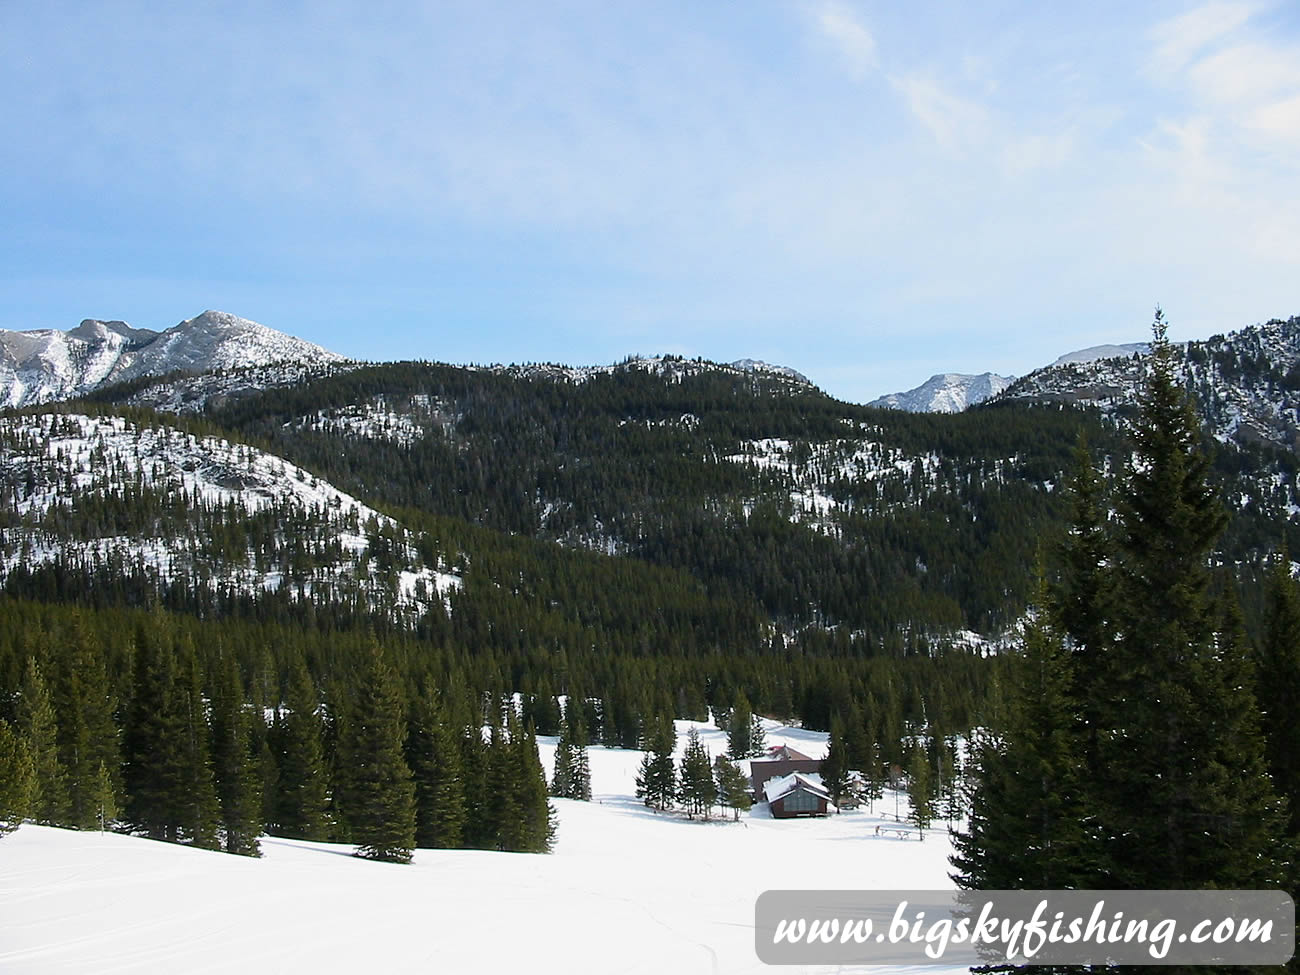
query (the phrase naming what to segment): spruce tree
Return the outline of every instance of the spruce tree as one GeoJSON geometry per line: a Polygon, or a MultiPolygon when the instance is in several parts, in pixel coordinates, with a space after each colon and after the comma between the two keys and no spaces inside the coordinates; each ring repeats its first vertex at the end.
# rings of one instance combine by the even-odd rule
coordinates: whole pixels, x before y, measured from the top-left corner
{"type": "Polygon", "coordinates": [[[210,745],[211,733],[196,652],[188,639],[183,639],[179,649],[179,661],[183,669],[178,688],[182,699],[181,778],[182,782],[178,808],[180,837],[191,844],[206,849],[219,849],[218,828],[221,810],[217,795],[210,745]]]}
{"type": "Polygon", "coordinates": [[[246,704],[236,662],[232,655],[225,655],[212,700],[212,756],[225,852],[239,855],[260,856],[259,837],[262,831],[262,776],[254,746],[254,716],[246,704]]]}
{"type": "Polygon", "coordinates": [[[555,752],[554,771],[549,791],[552,796],[587,801],[591,799],[590,767],[585,745],[585,731],[581,715],[576,709],[571,708],[566,711],[560,727],[560,735],[555,752]]]}
{"type": "Polygon", "coordinates": [[[662,812],[673,807],[677,793],[677,777],[674,756],[676,744],[676,735],[674,721],[661,713],[654,718],[648,742],[649,749],[644,756],[636,780],[636,796],[644,801],[645,805],[662,812]]]}
{"type": "Polygon", "coordinates": [[[1267,776],[1251,673],[1243,642],[1220,626],[1220,616],[1208,595],[1211,552],[1227,520],[1223,506],[1209,482],[1209,465],[1189,398],[1176,382],[1174,352],[1168,341],[1162,314],[1157,309],[1148,378],[1133,433],[1134,458],[1119,506],[1120,521],[1116,641],[1105,669],[1107,683],[1084,690],[1104,727],[1088,782],[1104,820],[1111,886],[1193,889],[1213,886],[1246,888],[1274,881],[1281,864],[1275,855],[1281,808],[1267,776]]]}
{"type": "MultiPolygon", "coordinates": [[[[523,812],[520,802],[518,754],[511,748],[510,732],[494,714],[486,750],[481,803],[484,825],[483,844],[485,848],[505,851],[514,850],[519,842],[523,812]]],[[[509,720],[517,724],[512,708],[509,720]]]]}
{"type": "Polygon", "coordinates": [[[1300,590],[1290,572],[1290,556],[1284,553],[1270,571],[1266,627],[1257,674],[1257,686],[1266,739],[1266,756],[1276,792],[1289,799],[1289,823],[1287,834],[1294,841],[1300,840],[1300,724],[1296,721],[1300,712],[1300,590]]]}
{"type": "Polygon", "coordinates": [[[373,641],[364,657],[356,691],[341,731],[340,756],[346,772],[342,805],[357,856],[392,862],[409,863],[415,846],[415,809],[413,780],[403,752],[406,733],[404,718],[405,707],[394,674],[386,662],[380,645],[373,641]]]}
{"type": "Polygon", "coordinates": [[[466,817],[465,779],[463,773],[461,744],[440,704],[440,696],[434,687],[427,686],[414,703],[411,725],[409,759],[415,785],[416,817],[416,845],[421,848],[459,848],[463,843],[466,817]]]}
{"type": "Polygon", "coordinates": [[[849,769],[845,745],[844,724],[837,714],[832,718],[827,753],[822,762],[820,774],[834,804],[839,805],[848,787],[849,779],[849,769]]]}
{"type": "Polygon", "coordinates": [[[120,776],[121,756],[118,731],[114,719],[115,705],[101,653],[93,647],[82,616],[78,615],[73,624],[68,649],[53,688],[59,717],[59,749],[61,762],[66,773],[68,800],[67,824],[80,829],[99,829],[102,823],[116,818],[122,787],[120,776]]]}
{"type": "Polygon", "coordinates": [[[464,784],[465,816],[462,834],[462,845],[467,848],[478,849],[495,849],[493,826],[491,813],[495,806],[488,793],[489,745],[484,742],[481,728],[477,722],[471,726],[465,726],[457,738],[464,784]]]}
{"type": "Polygon", "coordinates": [[[117,800],[117,792],[113,776],[102,761],[89,790],[89,808],[94,811],[96,828],[103,832],[117,818],[119,811],[117,800]]]}
{"type": "Polygon", "coordinates": [[[909,758],[908,773],[908,795],[910,807],[909,820],[923,833],[928,828],[933,818],[933,799],[931,793],[931,784],[932,778],[928,750],[922,740],[918,738],[914,744],[909,758]]]}
{"type": "Polygon", "coordinates": [[[719,804],[733,810],[733,820],[738,821],[740,812],[752,808],[752,799],[749,789],[748,778],[736,763],[729,760],[722,754],[714,759],[714,767],[718,800],[719,804]]]}
{"type": "Polygon", "coordinates": [[[154,632],[142,625],[135,634],[132,692],[124,734],[124,776],[127,799],[125,813],[131,826],[153,838],[176,842],[182,838],[182,824],[185,818],[186,758],[183,743],[187,737],[188,719],[184,696],[178,685],[176,659],[173,649],[154,632]]]}
{"type": "Polygon", "coordinates": [[[753,713],[747,697],[741,692],[737,692],[736,698],[727,721],[728,743],[728,753],[733,760],[740,760],[750,757],[752,753],[753,713]]]}
{"type": "Polygon", "coordinates": [[[0,838],[18,828],[31,812],[37,787],[34,767],[26,743],[20,734],[4,720],[0,718],[0,838]]]}
{"type": "Polygon", "coordinates": [[[64,770],[59,758],[57,720],[47,682],[34,656],[28,656],[26,664],[17,715],[19,733],[23,736],[34,769],[36,788],[30,814],[36,822],[48,825],[64,824],[67,811],[67,797],[64,770]]]}
{"type": "Polygon", "coordinates": [[[751,725],[749,737],[749,748],[748,757],[760,757],[764,755],[766,748],[766,740],[762,722],[762,717],[755,712],[751,717],[751,725]]]}
{"type": "Polygon", "coordinates": [[[511,844],[505,847],[518,852],[549,853],[553,848],[556,832],[556,810],[550,803],[545,775],[540,759],[535,732],[530,724],[521,732],[512,710],[507,726],[510,739],[511,766],[514,773],[513,788],[517,791],[519,815],[518,829],[511,844]]]}
{"type": "Polygon", "coordinates": [[[1092,817],[1083,796],[1085,784],[1073,707],[1072,660],[1043,612],[1028,623],[1021,644],[1011,662],[1009,709],[1004,726],[993,734],[984,734],[970,745],[976,785],[966,830],[954,832],[954,880],[967,889],[1060,889],[1089,887],[1098,876],[1083,824],[1092,817]]]}
{"type": "Polygon", "coordinates": [[[291,658],[284,708],[280,710],[276,739],[278,767],[273,821],[277,835],[299,839],[323,841],[331,836],[329,809],[329,777],[324,752],[324,727],[318,712],[320,704],[318,692],[300,655],[291,658]]]}
{"type": "Polygon", "coordinates": [[[712,765],[707,748],[700,741],[698,729],[691,727],[688,732],[687,743],[681,759],[678,777],[678,797],[690,818],[700,814],[707,819],[717,797],[717,790],[713,776],[712,765]]]}

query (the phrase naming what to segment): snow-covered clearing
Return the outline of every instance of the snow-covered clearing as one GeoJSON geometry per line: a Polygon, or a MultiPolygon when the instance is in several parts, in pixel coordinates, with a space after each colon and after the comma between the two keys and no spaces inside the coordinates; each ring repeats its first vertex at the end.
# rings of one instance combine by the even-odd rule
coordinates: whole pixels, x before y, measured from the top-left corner
{"type": "MultiPolygon", "coordinates": [[[[347,847],[263,838],[264,859],[252,860],[111,834],[83,833],[27,826],[0,842],[0,972],[119,972],[403,972],[664,973],[668,975],[771,972],[755,956],[752,925],[755,899],[767,889],[949,889],[947,827],[938,823],[921,842],[873,835],[882,818],[862,811],[821,819],[773,821],[761,805],[739,821],[690,822],[674,814],[654,814],[632,797],[640,752],[590,748],[594,802],[554,801],[560,818],[557,849],[551,856],[463,851],[418,851],[410,867],[355,860],[347,847]]],[[[821,756],[825,735],[772,726],[767,740],[821,756]]],[[[702,727],[702,739],[714,755],[726,747],[722,732],[702,727]]],[[[544,738],[540,750],[549,770],[555,740],[544,738]]],[[[894,800],[889,793],[876,809],[893,814],[894,800]]]]}

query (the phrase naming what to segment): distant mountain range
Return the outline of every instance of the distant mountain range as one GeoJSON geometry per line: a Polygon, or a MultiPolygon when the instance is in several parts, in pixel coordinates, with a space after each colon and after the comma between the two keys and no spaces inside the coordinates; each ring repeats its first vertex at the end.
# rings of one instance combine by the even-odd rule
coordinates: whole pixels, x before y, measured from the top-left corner
{"type": "MultiPolygon", "coordinates": [[[[170,598],[204,590],[212,607],[224,599],[364,608],[405,624],[470,600],[484,613],[507,593],[583,608],[600,587],[589,579],[560,594],[548,569],[525,587],[511,559],[537,556],[520,538],[600,556],[593,578],[613,578],[634,562],[653,593],[657,571],[671,574],[672,606],[727,607],[709,627],[722,646],[750,646],[762,626],[813,646],[828,627],[863,640],[944,638],[967,629],[997,638],[1023,613],[1025,566],[1061,517],[1063,485],[1080,431],[1099,452],[1122,456],[1122,433],[1144,379],[1147,360],[1141,345],[1102,346],[1069,354],[1023,378],[945,374],[886,411],[834,400],[791,369],[745,360],[722,364],[676,356],[636,357],[598,368],[546,364],[474,367],[422,362],[362,364],[230,314],[207,312],[162,333],[92,319],[68,332],[1,332],[0,403],[23,405],[80,397],[96,401],[0,418],[0,580],[12,592],[42,593],[73,578],[173,587],[170,598]]],[[[1300,504],[1294,454],[1300,443],[1300,320],[1293,317],[1178,346],[1179,368],[1232,482],[1226,496],[1235,520],[1224,552],[1243,565],[1283,536],[1300,504]]]]}
{"type": "MultiPolygon", "coordinates": [[[[935,375],[921,385],[910,390],[886,395],[873,400],[866,405],[903,410],[909,412],[931,412],[950,413],[959,412],[999,395],[1016,381],[1016,377],[985,372],[978,374],[950,373],[935,375]]],[[[1145,342],[1119,345],[1108,344],[1095,346],[1062,355],[1047,368],[1072,364],[1080,364],[1098,360],[1144,354],[1150,348],[1145,342]]]]}
{"type": "Polygon", "coordinates": [[[105,385],[178,372],[201,372],[242,369],[289,362],[319,366],[345,362],[345,358],[306,341],[230,314],[209,310],[162,332],[133,328],[123,322],[88,319],[72,330],[0,331],[0,405],[21,406],[81,396],[105,385]]]}

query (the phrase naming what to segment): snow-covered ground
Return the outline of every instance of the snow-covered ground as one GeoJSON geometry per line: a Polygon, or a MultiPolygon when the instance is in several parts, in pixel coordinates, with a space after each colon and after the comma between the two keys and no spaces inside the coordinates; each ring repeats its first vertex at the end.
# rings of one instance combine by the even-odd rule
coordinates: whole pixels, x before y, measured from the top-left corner
{"type": "MultiPolygon", "coordinates": [[[[759,962],[753,947],[754,903],[768,889],[949,889],[947,827],[938,823],[921,842],[874,835],[881,817],[865,811],[809,820],[773,821],[761,805],[740,820],[701,822],[649,811],[632,796],[639,752],[593,747],[589,751],[595,797],[592,803],[554,800],[560,819],[556,852],[549,856],[463,851],[419,851],[409,867],[357,860],[347,847],[263,838],[264,858],[252,860],[122,836],[25,826],[0,842],[0,971],[8,973],[356,972],[537,973],[754,973],[772,970],[759,962]]],[[[768,744],[784,743],[819,757],[825,750],[825,735],[769,725],[768,744]]],[[[721,731],[702,727],[702,739],[714,755],[726,748],[721,731]]],[[[542,740],[543,762],[550,768],[555,739],[542,740]]],[[[889,793],[876,810],[892,814],[895,802],[889,793]]]]}

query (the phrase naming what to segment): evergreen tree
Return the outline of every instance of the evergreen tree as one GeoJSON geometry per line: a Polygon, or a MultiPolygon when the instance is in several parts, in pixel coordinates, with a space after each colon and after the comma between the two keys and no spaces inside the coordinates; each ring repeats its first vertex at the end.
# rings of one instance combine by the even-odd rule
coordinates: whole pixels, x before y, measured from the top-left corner
{"type": "Polygon", "coordinates": [[[737,692],[735,702],[727,719],[728,753],[733,760],[742,760],[754,754],[752,737],[754,716],[748,699],[743,692],[737,692]]]}
{"type": "Polygon", "coordinates": [[[690,819],[699,814],[707,819],[717,797],[717,790],[713,776],[712,765],[707,748],[701,743],[698,730],[692,726],[688,732],[687,743],[680,764],[678,779],[678,797],[690,819]]]}
{"type": "Polygon", "coordinates": [[[155,839],[178,841],[182,838],[182,825],[185,820],[186,759],[182,743],[188,735],[188,716],[183,693],[177,686],[176,658],[173,649],[142,624],[135,635],[132,693],[124,735],[124,774],[127,798],[125,815],[132,827],[155,839]]]}
{"type": "Polygon", "coordinates": [[[517,791],[519,815],[517,827],[508,831],[509,839],[502,848],[518,852],[549,853],[554,845],[556,829],[556,811],[550,803],[545,775],[540,759],[535,733],[531,725],[521,732],[512,710],[507,725],[510,737],[509,746],[514,780],[511,785],[517,791]]]}
{"type": "Polygon", "coordinates": [[[102,654],[94,649],[83,619],[79,614],[74,621],[67,651],[54,686],[56,706],[59,716],[59,750],[61,763],[66,772],[68,799],[67,824],[80,829],[96,829],[116,817],[121,793],[119,733],[114,720],[115,706],[102,654]]]}
{"type": "MultiPolygon", "coordinates": [[[[218,826],[221,812],[217,795],[210,747],[211,733],[201,681],[197,655],[191,643],[187,639],[182,641],[179,652],[184,675],[179,687],[183,710],[180,766],[182,783],[178,813],[181,838],[198,847],[219,850],[218,826]]],[[[258,817],[255,809],[248,812],[255,821],[258,817]]],[[[247,847],[244,839],[240,845],[247,847]]]]}
{"type": "Polygon", "coordinates": [[[1266,628],[1258,670],[1257,688],[1266,736],[1266,755],[1275,790],[1289,799],[1289,827],[1286,834],[1294,840],[1300,840],[1300,726],[1295,718],[1300,712],[1300,590],[1290,573],[1290,557],[1284,553],[1270,572],[1266,628]]]}
{"type": "Polygon", "coordinates": [[[766,750],[766,739],[761,716],[756,713],[751,715],[751,725],[749,737],[749,757],[762,757],[766,750]]]}
{"type": "Polygon", "coordinates": [[[329,811],[329,778],[325,759],[323,738],[324,728],[318,710],[320,704],[318,692],[300,655],[291,658],[286,696],[277,731],[278,772],[273,821],[277,835],[294,838],[323,841],[331,836],[329,811]]]}
{"type": "Polygon", "coordinates": [[[27,658],[18,710],[18,729],[24,740],[34,769],[36,789],[33,796],[30,815],[38,824],[57,825],[64,823],[67,810],[67,798],[63,766],[59,759],[58,744],[58,725],[49,689],[36,658],[32,656],[27,658]]]}
{"type": "Polygon", "coordinates": [[[20,734],[6,722],[0,718],[0,838],[18,828],[31,812],[37,787],[34,768],[26,743],[20,734]]]}
{"type": "Polygon", "coordinates": [[[733,810],[733,820],[738,821],[740,812],[749,810],[752,805],[752,797],[749,790],[748,778],[737,764],[729,760],[722,754],[714,759],[714,767],[718,800],[719,804],[733,810]]]}
{"type": "Polygon", "coordinates": [[[117,791],[112,774],[105,765],[101,762],[88,794],[89,798],[89,808],[95,811],[97,828],[102,832],[118,817],[117,791]]]}
{"type": "Polygon", "coordinates": [[[941,816],[950,823],[961,818],[964,812],[962,798],[962,772],[957,741],[953,736],[944,738],[940,748],[940,763],[939,767],[941,783],[939,791],[941,802],[941,816]]]}
{"type": "Polygon", "coordinates": [[[246,705],[236,662],[232,655],[225,655],[212,702],[212,754],[220,812],[220,819],[226,852],[239,855],[260,856],[259,837],[262,831],[262,776],[254,749],[254,716],[246,705]]]}
{"type": "Polygon", "coordinates": [[[1135,456],[1120,505],[1118,636],[1106,668],[1107,684],[1085,689],[1104,725],[1089,783],[1104,817],[1111,886],[1193,889],[1212,886],[1246,888],[1273,882],[1282,864],[1276,854],[1280,807],[1267,775],[1249,664],[1240,638],[1219,628],[1220,616],[1207,594],[1210,578],[1209,556],[1227,517],[1208,479],[1209,467],[1190,402],[1175,380],[1175,357],[1157,309],[1148,379],[1133,434],[1135,456]]]}
{"type": "Polygon", "coordinates": [[[827,753],[822,763],[820,773],[833,803],[838,807],[848,788],[849,780],[849,771],[844,738],[844,724],[838,715],[832,718],[827,753]]]}
{"type": "Polygon", "coordinates": [[[461,744],[440,704],[440,696],[434,687],[426,687],[415,703],[411,731],[410,764],[415,782],[416,820],[416,845],[421,848],[460,848],[464,838],[466,814],[465,780],[463,772],[461,744]]]}
{"type": "Polygon", "coordinates": [[[591,796],[590,767],[585,745],[585,730],[580,712],[570,707],[565,713],[561,726],[555,754],[555,766],[550,788],[550,795],[558,797],[589,801],[591,796]]]}
{"type": "Polygon", "coordinates": [[[922,740],[918,739],[914,744],[909,760],[908,775],[908,795],[910,806],[909,820],[921,831],[923,837],[933,818],[933,801],[931,793],[931,784],[932,778],[928,750],[922,740]]]}
{"type": "Polygon", "coordinates": [[[493,814],[496,805],[489,795],[488,777],[490,749],[484,741],[481,729],[477,722],[473,725],[465,727],[458,739],[464,783],[465,813],[462,844],[465,848],[482,849],[495,849],[495,834],[493,814]]]}
{"type": "Polygon", "coordinates": [[[378,643],[373,641],[363,661],[354,698],[341,731],[340,754],[346,773],[342,806],[358,856],[393,862],[409,863],[415,846],[415,803],[412,776],[403,753],[406,731],[403,716],[405,708],[396,680],[378,643]]]}
{"type": "Polygon", "coordinates": [[[636,796],[644,801],[645,805],[653,809],[663,811],[673,807],[677,793],[677,779],[674,755],[676,744],[676,734],[673,720],[660,713],[652,722],[653,729],[648,742],[649,749],[644,756],[636,780],[636,796]]]}
{"type": "MultiPolygon", "coordinates": [[[[484,821],[483,848],[506,851],[515,849],[522,831],[521,822],[523,818],[520,791],[518,787],[520,770],[517,760],[518,755],[511,747],[509,731],[494,713],[485,756],[483,795],[481,801],[484,821]]],[[[509,720],[517,726],[517,719],[511,709],[509,720]]]]}
{"type": "Polygon", "coordinates": [[[1097,875],[1086,840],[1085,823],[1090,817],[1084,794],[1084,776],[1073,709],[1072,659],[1041,613],[1027,625],[1021,646],[1012,661],[1008,719],[998,734],[986,734],[970,746],[976,784],[967,830],[954,832],[954,879],[965,889],[1049,889],[1086,888],[1097,875]]]}

